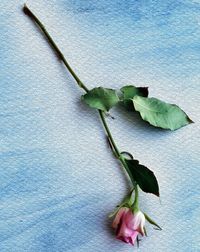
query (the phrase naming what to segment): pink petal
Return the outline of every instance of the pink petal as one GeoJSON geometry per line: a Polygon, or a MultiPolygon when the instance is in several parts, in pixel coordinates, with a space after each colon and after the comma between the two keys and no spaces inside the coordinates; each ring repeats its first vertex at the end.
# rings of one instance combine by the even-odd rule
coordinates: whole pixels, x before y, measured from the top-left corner
{"type": "Polygon", "coordinates": [[[131,236],[131,242],[132,240],[131,244],[134,245],[136,239],[139,233],[140,232],[134,231],[133,232],[131,236]]]}
{"type": "Polygon", "coordinates": [[[133,231],[127,227],[125,223],[123,221],[117,233],[117,237],[130,237],[132,235],[133,231]]]}
{"type": "Polygon", "coordinates": [[[112,224],[112,226],[115,230],[119,224],[121,219],[123,216],[128,210],[129,209],[124,207],[122,208],[118,211],[112,224]]]}

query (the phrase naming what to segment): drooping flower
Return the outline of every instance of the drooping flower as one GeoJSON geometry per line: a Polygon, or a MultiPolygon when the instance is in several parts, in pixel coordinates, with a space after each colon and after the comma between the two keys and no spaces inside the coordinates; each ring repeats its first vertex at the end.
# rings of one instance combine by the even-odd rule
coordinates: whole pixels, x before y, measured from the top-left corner
{"type": "Polygon", "coordinates": [[[118,212],[116,215],[112,225],[113,227],[116,231],[116,235],[117,239],[121,240],[127,243],[134,245],[135,241],[136,240],[139,233],[143,236],[145,232],[144,233],[145,218],[144,214],[139,210],[135,211],[132,211],[132,209],[127,207],[122,207],[118,212]]]}

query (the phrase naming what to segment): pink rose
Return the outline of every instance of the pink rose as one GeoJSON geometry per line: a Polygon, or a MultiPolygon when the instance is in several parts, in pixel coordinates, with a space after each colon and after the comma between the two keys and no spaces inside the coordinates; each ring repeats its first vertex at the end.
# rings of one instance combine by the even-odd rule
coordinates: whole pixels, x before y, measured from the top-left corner
{"type": "Polygon", "coordinates": [[[127,243],[134,245],[134,243],[139,233],[143,236],[144,234],[145,217],[143,213],[140,211],[139,210],[133,213],[131,209],[127,207],[122,207],[118,212],[116,215],[112,225],[113,227],[116,231],[116,235],[117,239],[119,239],[127,243]]]}

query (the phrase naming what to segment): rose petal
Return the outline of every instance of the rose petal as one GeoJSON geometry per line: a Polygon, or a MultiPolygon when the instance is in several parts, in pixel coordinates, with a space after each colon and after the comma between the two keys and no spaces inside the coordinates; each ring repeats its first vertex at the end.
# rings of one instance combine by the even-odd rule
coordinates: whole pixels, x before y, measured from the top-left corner
{"type": "Polygon", "coordinates": [[[115,230],[119,224],[122,217],[129,209],[125,207],[122,207],[117,213],[113,222],[112,225],[112,226],[115,230]]]}

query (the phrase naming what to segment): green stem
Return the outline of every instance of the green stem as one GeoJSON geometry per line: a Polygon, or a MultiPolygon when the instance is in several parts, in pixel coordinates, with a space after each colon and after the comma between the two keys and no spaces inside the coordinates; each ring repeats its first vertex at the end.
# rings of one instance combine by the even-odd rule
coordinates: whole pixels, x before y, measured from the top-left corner
{"type": "Polygon", "coordinates": [[[107,124],[104,116],[103,111],[99,110],[100,117],[103,124],[104,128],[111,143],[117,157],[120,161],[128,174],[131,180],[132,182],[133,180],[133,178],[128,166],[125,160],[121,154],[114,140],[107,124]]]}
{"type": "MultiPolygon", "coordinates": [[[[83,83],[76,74],[73,70],[69,64],[61,51],[51,36],[48,32],[45,27],[42,23],[30,9],[25,5],[24,5],[23,9],[24,13],[32,19],[38,26],[39,27],[46,37],[49,43],[53,49],[56,53],[59,58],[64,64],[76,81],[79,87],[81,88],[87,93],[89,90],[83,83]]],[[[118,149],[110,131],[105,119],[105,117],[103,113],[103,111],[99,110],[99,114],[105,130],[107,135],[114,150],[118,158],[124,167],[128,174],[131,179],[132,177],[131,172],[130,172],[129,168],[126,163],[125,160],[118,149]]]]}
{"type": "Polygon", "coordinates": [[[118,158],[120,158],[121,155],[119,150],[118,149],[114,140],[111,133],[109,128],[107,124],[104,116],[103,111],[99,110],[99,114],[102,122],[104,126],[106,132],[110,141],[115,152],[118,158]]]}
{"type": "Polygon", "coordinates": [[[133,205],[133,209],[134,211],[138,211],[139,209],[139,196],[138,187],[136,184],[134,190],[135,188],[135,197],[133,205]]]}
{"type": "Polygon", "coordinates": [[[48,32],[45,27],[41,22],[29,8],[25,4],[23,8],[24,13],[32,19],[34,20],[34,21],[39,27],[46,37],[49,43],[52,47],[53,49],[56,53],[58,57],[62,60],[64,64],[67,68],[76,81],[79,86],[87,92],[89,91],[87,87],[86,87],[75,73],[71,67],[70,66],[63,54],[54,41],[48,32]]]}

